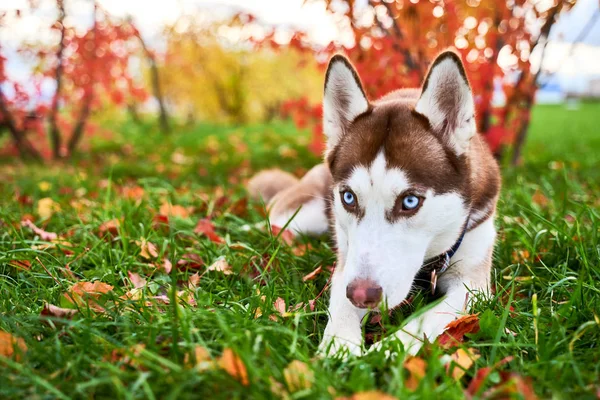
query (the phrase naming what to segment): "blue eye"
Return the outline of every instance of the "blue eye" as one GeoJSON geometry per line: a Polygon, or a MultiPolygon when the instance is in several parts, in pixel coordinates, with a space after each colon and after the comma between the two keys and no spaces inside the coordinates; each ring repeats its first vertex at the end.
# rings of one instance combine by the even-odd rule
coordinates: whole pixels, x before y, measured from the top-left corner
{"type": "Polygon", "coordinates": [[[343,192],[342,193],[342,201],[348,206],[353,206],[355,203],[355,198],[354,194],[350,191],[345,191],[343,192]]]}
{"type": "Polygon", "coordinates": [[[404,211],[405,210],[412,210],[418,207],[420,203],[420,198],[414,195],[409,195],[404,197],[402,203],[404,211]]]}

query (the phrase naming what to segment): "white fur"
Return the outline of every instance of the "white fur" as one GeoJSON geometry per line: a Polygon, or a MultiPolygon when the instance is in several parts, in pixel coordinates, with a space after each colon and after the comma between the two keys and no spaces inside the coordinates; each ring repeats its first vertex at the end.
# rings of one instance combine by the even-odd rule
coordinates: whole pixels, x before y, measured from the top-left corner
{"type": "Polygon", "coordinates": [[[476,128],[474,115],[475,107],[471,89],[460,73],[459,66],[451,59],[447,58],[433,67],[429,74],[427,88],[422,94],[415,107],[416,111],[426,116],[435,130],[441,130],[449,116],[439,105],[438,101],[441,95],[450,93],[455,99],[455,108],[451,111],[455,116],[458,125],[449,132],[450,143],[459,156],[468,150],[470,140],[476,132],[476,128]]]}
{"type": "Polygon", "coordinates": [[[323,234],[329,229],[327,216],[325,211],[326,209],[325,199],[316,198],[300,206],[300,210],[296,213],[297,210],[287,210],[283,213],[278,215],[270,215],[270,224],[280,227],[284,227],[289,221],[288,229],[297,234],[323,234]]]}
{"type": "Polygon", "coordinates": [[[368,109],[368,102],[361,89],[357,83],[352,72],[344,62],[340,61],[334,61],[329,68],[329,72],[324,95],[323,106],[323,128],[324,132],[327,137],[327,148],[330,149],[334,147],[344,133],[344,127],[348,125],[354,118],[368,109]],[[340,107],[342,98],[348,105],[344,108],[340,107]]]}
{"type": "MultiPolygon", "coordinates": [[[[413,216],[399,219],[391,224],[386,218],[386,212],[392,208],[398,195],[408,189],[413,189],[405,173],[398,169],[388,169],[382,152],[369,167],[357,166],[348,179],[335,189],[334,203],[335,223],[338,246],[338,270],[333,278],[330,308],[330,316],[321,350],[327,349],[332,341],[330,353],[346,347],[353,354],[360,354],[356,342],[363,342],[359,323],[365,311],[353,306],[345,295],[345,287],[356,278],[371,279],[383,288],[384,301],[389,308],[399,304],[408,296],[413,280],[426,258],[440,254],[449,249],[458,238],[468,214],[462,198],[456,193],[437,194],[431,189],[424,193],[425,199],[421,209],[413,216]],[[338,193],[342,186],[349,186],[356,195],[359,207],[366,212],[361,220],[344,208],[338,193]]],[[[488,263],[495,234],[491,219],[466,235],[462,245],[451,261],[458,263],[440,278],[439,286],[447,291],[447,300],[432,310],[436,313],[444,313],[444,317],[432,316],[431,311],[427,313],[432,319],[424,327],[422,319],[405,328],[416,335],[441,333],[446,324],[453,319],[462,308],[467,293],[465,285],[477,289],[485,287],[490,268],[481,268],[482,264],[488,263]]],[[[415,346],[406,334],[398,337],[408,345],[415,346]]]]}

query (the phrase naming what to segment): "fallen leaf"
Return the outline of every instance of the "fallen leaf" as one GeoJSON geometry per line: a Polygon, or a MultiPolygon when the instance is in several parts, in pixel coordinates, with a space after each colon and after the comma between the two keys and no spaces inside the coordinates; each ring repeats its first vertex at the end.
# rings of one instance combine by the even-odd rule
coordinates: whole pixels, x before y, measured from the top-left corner
{"type": "Polygon", "coordinates": [[[44,316],[48,316],[66,319],[69,319],[79,311],[72,309],[62,308],[51,304],[45,303],[40,315],[44,316]]]}
{"type": "Polygon", "coordinates": [[[464,341],[464,335],[470,333],[477,333],[479,330],[479,319],[478,314],[472,314],[463,316],[451,322],[446,326],[446,330],[438,337],[438,342],[441,347],[448,349],[457,346],[464,341]]]}
{"type": "Polygon", "coordinates": [[[366,391],[353,394],[351,397],[339,398],[336,400],[396,400],[396,398],[386,393],[375,390],[370,391],[366,391]]]}
{"type": "Polygon", "coordinates": [[[163,263],[163,267],[164,271],[168,274],[170,274],[172,269],[172,264],[169,259],[164,259],[163,263]]]}
{"type": "Polygon", "coordinates": [[[216,234],[214,226],[212,222],[209,219],[205,218],[199,221],[196,226],[194,230],[195,233],[208,237],[212,242],[217,243],[224,243],[224,241],[221,237],[216,234]]]}
{"type": "Polygon", "coordinates": [[[123,187],[122,190],[122,195],[126,198],[133,200],[142,200],[145,194],[145,190],[142,187],[138,186],[133,186],[131,187],[123,187]]]}
{"type": "Polygon", "coordinates": [[[275,301],[273,305],[274,309],[277,311],[282,315],[286,313],[286,305],[285,300],[280,297],[278,297],[275,301]]]}
{"type": "Polygon", "coordinates": [[[139,274],[128,271],[128,276],[132,284],[133,284],[134,288],[138,289],[144,287],[147,283],[146,279],[142,278],[139,274]]]}
{"type": "Polygon", "coordinates": [[[207,271],[214,271],[221,272],[225,275],[229,275],[233,274],[232,268],[231,267],[224,258],[218,258],[212,265],[208,267],[207,271]]]}
{"type": "Polygon", "coordinates": [[[46,241],[51,241],[55,240],[59,237],[56,233],[44,231],[43,229],[39,228],[29,220],[25,220],[21,222],[21,226],[30,228],[35,234],[39,236],[41,240],[46,241]]]}
{"type": "Polygon", "coordinates": [[[287,229],[283,230],[283,232],[282,233],[282,228],[275,225],[271,225],[271,228],[273,236],[277,237],[285,243],[289,245],[292,245],[294,241],[294,234],[291,230],[287,229]]]}
{"type": "Polygon", "coordinates": [[[460,380],[465,373],[474,363],[480,356],[475,349],[470,348],[466,350],[459,348],[456,352],[450,355],[451,361],[446,365],[446,369],[447,373],[451,375],[455,380],[460,380]]]}
{"type": "Polygon", "coordinates": [[[417,357],[409,357],[404,363],[404,367],[409,371],[409,375],[405,382],[405,386],[412,391],[416,390],[420,382],[426,374],[427,362],[421,358],[417,357]]]}
{"type": "Polygon", "coordinates": [[[200,256],[194,253],[187,253],[182,255],[180,260],[176,264],[179,269],[197,269],[202,267],[205,265],[204,262],[200,256]]]}
{"type": "Polygon", "coordinates": [[[141,258],[150,259],[158,257],[158,252],[156,246],[151,242],[150,242],[143,238],[142,238],[138,241],[136,241],[136,244],[141,248],[140,255],[143,257],[141,258]]]}
{"type": "Polygon", "coordinates": [[[475,376],[471,381],[465,393],[471,397],[478,395],[482,387],[490,373],[495,369],[513,360],[514,357],[508,356],[503,359],[494,365],[482,368],[478,370],[475,376]]]}
{"type": "Polygon", "coordinates": [[[197,273],[195,273],[188,278],[188,288],[192,290],[196,289],[200,281],[200,275],[197,273]]]}
{"type": "Polygon", "coordinates": [[[59,212],[61,210],[60,205],[50,198],[43,198],[37,201],[37,212],[39,216],[43,219],[49,219],[55,212],[59,212]]]}
{"type": "Polygon", "coordinates": [[[269,378],[269,387],[271,392],[275,397],[276,398],[284,400],[288,400],[290,397],[284,385],[271,376],[269,378]]]}
{"type": "Polygon", "coordinates": [[[25,342],[22,338],[15,337],[9,333],[0,330],[0,356],[8,358],[13,358],[17,361],[21,361],[21,356],[26,353],[27,349],[25,342]]]}
{"type": "Polygon", "coordinates": [[[322,266],[320,266],[308,274],[303,277],[302,280],[304,282],[310,281],[315,279],[322,271],[322,266]]]}
{"type": "Polygon", "coordinates": [[[314,373],[305,362],[294,360],[283,371],[285,382],[290,392],[294,392],[302,390],[307,390],[311,388],[314,382],[314,373]]]}
{"type": "Polygon", "coordinates": [[[189,218],[190,214],[189,209],[180,205],[173,205],[167,202],[165,202],[160,206],[159,210],[159,214],[169,217],[189,218]]]}
{"type": "Polygon", "coordinates": [[[8,264],[18,269],[29,270],[31,269],[31,261],[27,260],[11,260],[8,264]]]}
{"type": "Polygon", "coordinates": [[[199,371],[203,371],[207,370],[212,369],[214,364],[209,352],[204,346],[196,345],[191,353],[186,353],[184,359],[184,365],[185,365],[191,368],[194,368],[199,371]]]}
{"type": "Polygon", "coordinates": [[[543,208],[547,207],[549,203],[549,201],[547,197],[538,189],[533,195],[532,197],[532,201],[536,204],[543,208]]]}
{"type": "Polygon", "coordinates": [[[100,299],[104,295],[112,291],[113,286],[104,283],[99,281],[89,282],[78,282],[71,287],[68,294],[66,292],[64,296],[69,302],[74,303],[80,306],[89,306],[92,310],[103,312],[104,308],[99,305],[96,300],[100,299]]]}
{"type": "Polygon", "coordinates": [[[99,228],[99,232],[100,236],[103,236],[108,233],[109,234],[114,237],[118,235],[118,233],[120,225],[120,221],[117,219],[112,219],[110,220],[105,222],[101,224],[99,228]]]}
{"type": "Polygon", "coordinates": [[[292,251],[294,255],[299,256],[299,257],[305,255],[309,250],[313,250],[313,248],[311,244],[310,243],[306,244],[301,243],[294,247],[292,251]]]}
{"type": "Polygon", "coordinates": [[[241,359],[235,354],[233,350],[229,348],[225,348],[221,357],[219,360],[219,366],[227,372],[231,376],[237,380],[245,386],[249,386],[249,381],[247,372],[246,367],[241,359]]]}
{"type": "Polygon", "coordinates": [[[152,224],[153,229],[158,229],[169,226],[169,217],[165,215],[158,214],[153,217],[152,224]]]}

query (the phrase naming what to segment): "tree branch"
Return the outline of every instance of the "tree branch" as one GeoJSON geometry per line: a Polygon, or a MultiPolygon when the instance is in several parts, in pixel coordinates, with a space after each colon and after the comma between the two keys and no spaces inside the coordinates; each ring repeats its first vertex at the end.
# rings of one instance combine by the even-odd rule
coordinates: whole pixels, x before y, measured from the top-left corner
{"type": "Polygon", "coordinates": [[[21,157],[24,158],[30,157],[37,161],[41,161],[42,158],[38,151],[29,143],[25,136],[24,131],[18,129],[13,117],[8,108],[3,95],[1,85],[0,86],[0,112],[3,117],[6,126],[14,141],[16,147],[21,157]]]}

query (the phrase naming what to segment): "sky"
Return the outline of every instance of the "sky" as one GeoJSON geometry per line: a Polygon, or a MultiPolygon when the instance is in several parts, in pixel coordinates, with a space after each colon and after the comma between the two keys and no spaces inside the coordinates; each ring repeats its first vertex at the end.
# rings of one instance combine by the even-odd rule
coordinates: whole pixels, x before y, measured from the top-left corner
{"type": "MultiPolygon", "coordinates": [[[[194,14],[199,10],[212,17],[217,18],[231,14],[235,10],[251,12],[264,22],[271,25],[299,28],[307,32],[315,43],[324,44],[333,39],[346,43],[351,41],[335,17],[326,12],[324,2],[317,0],[310,1],[298,0],[98,0],[101,6],[114,16],[131,16],[148,43],[156,47],[160,47],[160,32],[164,26],[175,22],[181,15],[194,14]]],[[[584,87],[590,76],[600,76],[600,18],[582,43],[574,44],[570,43],[578,37],[584,25],[594,13],[600,13],[598,0],[579,0],[574,8],[567,14],[562,15],[551,31],[551,41],[544,60],[544,69],[557,71],[557,79],[563,86],[584,87]]],[[[39,0],[39,8],[34,15],[29,15],[20,19],[8,17],[0,31],[0,42],[9,59],[9,74],[26,80],[28,73],[16,54],[16,50],[22,41],[46,40],[53,43],[58,39],[42,30],[56,19],[55,0],[39,0]]],[[[67,14],[72,16],[68,23],[83,27],[91,23],[89,9],[91,4],[90,0],[67,0],[67,14]]],[[[28,8],[28,0],[0,0],[0,12],[28,8]]],[[[540,56],[539,52],[532,54],[532,64],[534,69],[538,69],[540,56]]]]}

